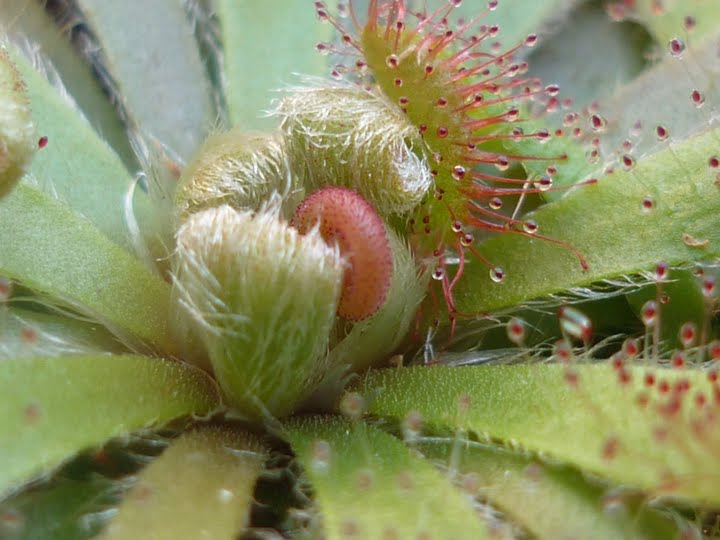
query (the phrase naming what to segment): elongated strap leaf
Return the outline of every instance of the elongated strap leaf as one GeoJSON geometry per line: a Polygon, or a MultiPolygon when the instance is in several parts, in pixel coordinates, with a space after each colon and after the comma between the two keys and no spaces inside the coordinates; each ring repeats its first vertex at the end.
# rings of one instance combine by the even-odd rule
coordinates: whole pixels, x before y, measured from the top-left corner
{"type": "Polygon", "coordinates": [[[0,3],[0,21],[10,40],[20,46],[25,46],[28,42],[32,43],[33,51],[37,48],[44,57],[48,58],[61,78],[64,86],[98,133],[109,142],[127,166],[137,167],[137,163],[121,121],[109,99],[103,92],[95,76],[60,29],[47,13],[43,4],[27,1],[0,3]]]}
{"type": "Polygon", "coordinates": [[[714,23],[720,15],[720,6],[715,0],[694,0],[690,2],[682,0],[664,0],[660,3],[656,0],[635,0],[632,7],[625,11],[625,16],[641,23],[646,26],[656,39],[661,47],[667,46],[667,41],[675,37],[695,39],[716,31],[717,27],[714,23]],[[693,22],[691,26],[686,25],[689,17],[693,22]]]}
{"type": "MultiPolygon", "coordinates": [[[[61,97],[56,89],[19,54],[13,54],[12,58],[16,62],[26,84],[38,137],[46,137],[46,145],[36,153],[25,181],[32,182],[33,186],[65,203],[94,224],[101,232],[118,245],[131,252],[133,246],[124,216],[124,202],[132,181],[130,175],[117,155],[100,137],[78,110],[61,97]]],[[[147,195],[138,189],[135,194],[133,208],[139,222],[143,225],[149,223],[152,208],[147,195]]]]}
{"type": "MultiPolygon", "coordinates": [[[[618,23],[610,20],[603,5],[585,3],[572,12],[567,21],[557,31],[557,39],[541,40],[529,57],[529,75],[539,77],[546,84],[558,84],[561,90],[558,99],[573,98],[573,111],[579,111],[591,102],[612,94],[621,85],[637,76],[647,63],[647,50],[652,40],[641,26],[629,23],[618,23]],[[601,49],[604,54],[596,54],[601,49]]],[[[553,115],[547,128],[560,127],[563,117],[570,111],[561,109],[553,115]]],[[[572,142],[572,127],[564,126],[568,142],[572,142]]],[[[542,170],[542,163],[527,165],[542,170]]],[[[521,9],[515,8],[516,13],[523,13],[521,9]]],[[[586,127],[581,122],[576,127],[586,127]]]]}
{"type": "Polygon", "coordinates": [[[327,417],[315,417],[292,421],[286,425],[288,439],[311,482],[322,517],[325,538],[329,540],[352,538],[385,538],[410,539],[421,538],[466,539],[470,538],[480,540],[487,537],[486,529],[472,509],[468,500],[445,478],[428,463],[416,457],[398,440],[364,423],[352,424],[346,421],[327,417]]]}
{"type": "Polygon", "coordinates": [[[316,18],[312,3],[280,0],[265,0],[261,3],[250,0],[218,0],[217,5],[224,45],[224,68],[226,79],[226,97],[231,122],[247,129],[267,129],[275,121],[262,113],[269,110],[277,89],[300,81],[293,74],[316,75],[327,75],[330,71],[328,61],[315,50],[316,43],[330,40],[334,29],[328,24],[323,25],[316,18]]]}
{"type": "Polygon", "coordinates": [[[119,333],[128,335],[166,351],[173,350],[167,328],[170,288],[162,279],[148,270],[143,264],[112,242],[89,222],[81,218],[65,205],[25,184],[21,183],[11,194],[0,202],[0,274],[17,280],[29,287],[57,298],[101,320],[119,333]]]}
{"type": "Polygon", "coordinates": [[[125,481],[113,481],[99,475],[91,475],[82,481],[75,479],[61,478],[40,490],[30,490],[0,502],[0,514],[5,517],[0,527],[0,536],[5,540],[42,540],[47,539],[82,540],[95,538],[119,501],[125,481]]]}
{"type": "MultiPolygon", "coordinates": [[[[556,167],[553,177],[554,187],[569,186],[592,177],[600,177],[606,167],[624,168],[624,155],[637,160],[683,141],[689,137],[717,126],[717,119],[712,112],[720,102],[720,92],[713,82],[720,75],[720,63],[716,60],[717,32],[703,36],[693,33],[693,47],[678,58],[668,54],[633,80],[617,88],[618,83],[629,78],[618,73],[615,77],[604,67],[593,68],[592,62],[602,60],[617,70],[625,69],[628,76],[633,71],[622,67],[623,62],[610,60],[607,55],[619,47],[617,40],[612,48],[601,46],[604,55],[579,52],[581,46],[598,46],[598,41],[589,37],[586,29],[579,27],[570,31],[571,39],[576,31],[582,34],[576,38],[582,45],[567,47],[567,35],[563,34],[563,40],[550,42],[547,50],[541,46],[537,51],[537,58],[530,58],[531,69],[548,81],[557,82],[574,97],[585,87],[585,99],[599,100],[600,109],[596,119],[601,121],[601,127],[597,130],[592,127],[594,113],[580,111],[567,117],[567,110],[522,125],[527,134],[542,128],[561,128],[566,135],[544,142],[528,139],[519,142],[510,140],[507,145],[510,151],[526,155],[552,157],[552,159],[527,161],[523,165],[532,178],[544,176],[549,165],[556,167]],[[585,63],[574,70],[568,70],[567,51],[573,51],[572,58],[585,63]],[[585,79],[584,83],[574,76],[563,85],[569,72],[585,79]],[[593,77],[602,79],[593,90],[593,77]],[[563,78],[552,75],[555,69],[562,72],[563,78]],[[590,143],[596,138],[599,146],[590,143]],[[558,160],[553,156],[568,156],[558,160]],[[554,54],[553,47],[558,49],[559,54],[554,54]],[[700,93],[693,98],[695,89],[700,93]]],[[[567,192],[559,190],[542,193],[544,199],[553,200],[561,198],[567,192]]],[[[635,42],[644,38],[635,30],[635,42]]],[[[613,33],[605,32],[605,40],[613,33]]],[[[629,39],[625,32],[622,39],[629,39]]]]}
{"type": "Polygon", "coordinates": [[[97,70],[108,77],[112,92],[116,92],[133,126],[163,142],[184,160],[188,160],[202,141],[215,118],[211,100],[209,84],[192,28],[182,2],[175,0],[157,0],[150,3],[140,0],[128,0],[108,3],[102,0],[78,0],[76,3],[86,24],[101,48],[100,54],[91,55],[97,70]]]}
{"type": "Polygon", "coordinates": [[[586,258],[589,268],[586,272],[571,250],[544,240],[505,234],[487,241],[480,249],[484,257],[505,269],[505,280],[499,284],[492,281],[486,267],[472,259],[458,285],[456,297],[458,309],[465,314],[502,309],[530,300],[609,278],[615,278],[652,268],[659,261],[675,264],[711,259],[720,253],[720,232],[715,217],[720,210],[720,190],[716,184],[718,169],[709,166],[709,159],[717,153],[720,130],[713,130],[640,160],[628,171],[619,170],[602,178],[597,185],[584,186],[530,215],[539,225],[539,233],[569,244],[586,258]]]}
{"type": "Polygon", "coordinates": [[[253,437],[239,431],[221,427],[208,427],[188,432],[175,441],[160,457],[139,473],[137,482],[122,503],[118,514],[109,525],[103,537],[108,540],[133,540],[139,538],[148,538],[173,540],[205,538],[230,540],[236,538],[248,521],[255,483],[262,469],[266,455],[260,443],[253,437]]]}
{"type": "Polygon", "coordinates": [[[360,388],[368,398],[374,397],[369,410],[375,414],[401,419],[415,410],[427,424],[443,427],[460,427],[501,442],[510,443],[539,452],[626,485],[701,501],[720,502],[716,481],[720,473],[720,465],[715,457],[720,440],[718,436],[718,386],[709,384],[703,371],[636,368],[623,368],[624,383],[610,365],[581,365],[569,371],[562,365],[485,366],[453,368],[416,368],[372,371],[360,388]],[[653,385],[648,387],[645,377],[652,373],[653,385]]]}
{"type": "Polygon", "coordinates": [[[441,466],[456,468],[460,474],[457,481],[473,494],[479,494],[506,513],[538,539],[553,540],[560,538],[582,538],[586,540],[605,540],[611,538],[632,538],[638,540],[675,540],[679,534],[675,523],[652,510],[643,507],[630,495],[624,499],[587,480],[577,470],[545,464],[526,456],[468,441],[456,442],[451,439],[422,442],[419,447],[427,457],[438,460],[441,466]],[[528,499],[532,499],[532,504],[527,504],[528,499]]]}
{"type": "Polygon", "coordinates": [[[639,157],[666,147],[668,143],[676,144],[693,135],[718,125],[717,120],[712,113],[720,104],[720,91],[715,83],[720,75],[720,64],[717,57],[717,44],[720,31],[715,27],[716,32],[699,41],[695,38],[693,50],[687,50],[681,59],[668,55],[632,82],[622,87],[602,105],[601,111],[608,123],[607,132],[601,137],[601,151],[604,157],[612,159],[615,153],[620,155],[628,153],[639,157]],[[630,139],[634,145],[629,153],[622,149],[623,141],[630,139]],[[693,102],[693,93],[696,89],[702,97],[701,106],[693,102]],[[635,126],[640,123],[639,133],[635,126]]]}
{"type": "MultiPolygon", "coordinates": [[[[551,0],[528,3],[521,0],[508,0],[499,2],[496,8],[488,13],[482,20],[482,24],[496,25],[500,28],[496,39],[502,44],[502,50],[508,50],[523,42],[529,34],[538,34],[541,41],[550,37],[564,19],[567,18],[573,7],[581,2],[577,0],[551,0]]],[[[486,8],[487,2],[462,2],[456,13],[468,21],[478,16],[486,8]]],[[[430,2],[423,0],[415,0],[415,5],[420,9],[427,5],[434,8],[444,5],[442,0],[434,0],[430,2]]]]}
{"type": "Polygon", "coordinates": [[[39,356],[49,357],[67,355],[101,354],[129,352],[106,329],[97,324],[91,324],[62,315],[43,313],[15,307],[11,305],[0,309],[0,361],[39,356]]]}
{"type": "Polygon", "coordinates": [[[187,365],[154,358],[135,356],[67,356],[69,357],[19,359],[0,362],[0,496],[23,482],[48,471],[80,451],[101,444],[110,438],[148,427],[161,425],[177,417],[188,415],[206,415],[219,405],[219,399],[215,385],[204,373],[187,365]]]}

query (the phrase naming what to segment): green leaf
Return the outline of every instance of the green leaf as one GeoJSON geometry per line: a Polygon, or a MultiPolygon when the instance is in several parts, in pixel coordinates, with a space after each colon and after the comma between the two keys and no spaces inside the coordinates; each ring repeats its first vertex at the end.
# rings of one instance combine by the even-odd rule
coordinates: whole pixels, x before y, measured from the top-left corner
{"type": "Polygon", "coordinates": [[[626,16],[645,25],[654,36],[660,46],[666,46],[669,40],[676,37],[687,39],[697,39],[717,30],[717,21],[720,16],[720,4],[714,0],[694,0],[690,3],[686,0],[644,0],[635,0],[633,8],[627,10],[626,16]],[[685,21],[687,16],[694,17],[695,24],[689,33],[685,26],[685,21]]]}
{"type": "MultiPolygon", "coordinates": [[[[683,347],[679,337],[679,333],[682,325],[689,322],[694,324],[699,333],[710,313],[707,313],[706,300],[703,296],[699,279],[689,270],[671,269],[666,283],[662,283],[660,287],[660,294],[665,296],[669,299],[668,303],[658,302],[660,327],[658,336],[663,342],[662,350],[671,350],[683,347]]],[[[640,317],[643,305],[649,300],[658,301],[658,285],[650,285],[639,290],[629,293],[626,298],[635,313],[640,317]]]]}
{"type": "MultiPolygon", "coordinates": [[[[496,25],[500,28],[496,39],[502,44],[502,50],[507,50],[524,41],[529,34],[538,34],[541,39],[550,38],[559,25],[566,17],[578,0],[545,0],[541,2],[527,2],[523,0],[501,0],[495,9],[486,13],[481,24],[496,25]]],[[[466,0],[455,11],[456,15],[469,21],[481,14],[486,8],[487,2],[482,2],[466,0]]],[[[415,0],[411,2],[417,10],[427,6],[428,11],[441,7],[446,3],[440,0],[415,0]]]]}
{"type": "MultiPolygon", "coordinates": [[[[588,85],[586,97],[600,98],[600,117],[605,120],[605,129],[597,132],[590,128],[590,115],[584,111],[578,113],[578,119],[570,125],[563,125],[562,120],[568,111],[562,110],[553,116],[544,116],[521,125],[527,133],[543,128],[563,128],[566,136],[553,138],[545,144],[529,138],[520,142],[509,141],[506,145],[511,152],[535,156],[568,156],[566,160],[546,161],[530,161],[523,164],[530,176],[543,176],[548,165],[555,165],[557,170],[553,176],[554,186],[569,186],[598,174],[607,166],[622,167],[621,158],[627,154],[637,159],[667,147],[668,142],[677,143],[714,125],[712,110],[720,103],[720,93],[713,81],[720,75],[720,68],[716,60],[717,32],[695,41],[695,46],[678,58],[666,55],[663,60],[628,83],[616,88],[619,82],[626,80],[639,65],[628,69],[626,75],[619,78],[607,66],[619,67],[622,63],[608,58],[619,45],[616,38],[613,47],[599,45],[598,40],[587,37],[588,30],[581,26],[570,33],[578,33],[577,45],[569,46],[565,35],[540,48],[530,59],[531,71],[544,77],[547,82],[558,82],[576,98],[585,81],[588,85]],[[704,105],[698,108],[690,97],[695,88],[703,94],[704,105]],[[600,145],[597,158],[591,159],[591,138],[598,138],[600,145]],[[568,69],[568,52],[583,65],[575,69],[568,69]],[[584,46],[590,46],[604,53],[578,52],[584,46]],[[658,137],[657,126],[667,129],[667,139],[658,137]],[[571,135],[575,129],[581,129],[581,138],[571,135]],[[593,77],[597,82],[597,92],[592,92],[593,77]],[[623,147],[627,140],[633,147],[629,150],[623,147]],[[585,77],[581,81],[566,77],[585,77]],[[596,61],[601,62],[601,67],[594,67],[596,61]]],[[[543,197],[549,200],[558,200],[565,192],[544,192],[543,197]]],[[[618,27],[617,22],[603,33],[605,39],[614,36],[618,27]]],[[[645,41],[633,31],[638,48],[645,41]]]]}
{"type": "Polygon", "coordinates": [[[562,120],[546,116],[530,117],[520,124],[525,133],[533,133],[544,129],[552,132],[557,129],[563,129],[566,133],[562,136],[553,136],[547,142],[542,142],[528,138],[521,141],[505,141],[504,146],[511,155],[536,156],[542,159],[525,161],[522,164],[529,179],[534,180],[546,176],[548,168],[554,167],[556,172],[551,176],[554,188],[562,188],[552,191],[547,191],[541,194],[542,198],[548,201],[555,201],[566,195],[567,190],[563,189],[589,179],[602,171],[602,163],[589,159],[590,149],[585,141],[579,140],[571,135],[573,129],[579,128],[583,131],[589,121],[585,114],[578,113],[578,119],[570,129],[569,135],[566,128],[561,128],[562,120]]]}
{"type": "MultiPolygon", "coordinates": [[[[37,133],[48,138],[47,146],[36,153],[24,182],[68,204],[77,213],[89,220],[112,241],[130,251],[133,246],[124,215],[124,202],[132,181],[122,162],[109,146],[102,140],[78,111],[67,103],[47,81],[18,53],[11,56],[16,63],[26,83],[37,133]]],[[[152,208],[146,195],[137,189],[134,201],[134,210],[140,222],[147,221],[152,208]]]]}
{"type": "Polygon", "coordinates": [[[569,249],[538,238],[530,239],[514,234],[504,234],[483,244],[479,249],[487,259],[504,268],[506,279],[500,284],[491,281],[486,267],[480,264],[468,264],[456,290],[457,307],[461,312],[470,313],[497,310],[601,280],[634,274],[652,267],[660,260],[672,265],[714,258],[720,253],[720,233],[714,220],[720,208],[720,191],[715,183],[716,171],[708,166],[708,159],[717,152],[720,130],[713,130],[640,160],[631,171],[618,170],[600,179],[597,185],[579,187],[557,202],[547,205],[531,215],[539,225],[539,233],[571,245],[587,259],[589,270],[584,271],[578,259],[569,249]],[[642,205],[648,196],[654,206],[647,211],[642,205]]]}
{"type": "Polygon", "coordinates": [[[68,207],[22,182],[11,195],[0,201],[0,274],[17,280],[25,285],[62,301],[109,326],[113,332],[124,337],[139,339],[165,351],[172,351],[174,347],[167,328],[170,288],[162,279],[125,251],[111,242],[89,222],[77,216],[68,207]]]}
{"type": "Polygon", "coordinates": [[[527,456],[467,441],[430,440],[419,443],[419,449],[429,458],[440,461],[441,465],[463,475],[457,480],[474,494],[476,490],[484,498],[508,515],[538,539],[579,538],[586,540],[605,540],[611,538],[632,538],[636,540],[676,540],[679,532],[674,522],[643,506],[639,497],[615,495],[597,484],[592,483],[576,470],[540,462],[527,456]],[[532,497],[532,504],[527,504],[528,497],[532,497]]]}
{"type": "Polygon", "coordinates": [[[278,120],[264,116],[262,112],[270,109],[271,101],[275,96],[274,91],[298,80],[293,74],[314,75],[327,75],[329,69],[327,59],[314,50],[317,43],[330,40],[334,29],[328,24],[321,24],[316,18],[312,3],[281,0],[265,0],[261,3],[250,0],[218,0],[217,9],[221,24],[225,59],[226,97],[231,123],[239,125],[244,129],[269,129],[278,120]]]}
{"type": "Polygon", "coordinates": [[[644,489],[655,495],[671,495],[701,502],[720,503],[720,496],[714,480],[720,472],[720,465],[716,458],[717,403],[712,401],[716,392],[702,370],[679,370],[626,367],[623,371],[631,380],[623,384],[617,372],[607,363],[603,365],[578,365],[569,369],[559,364],[499,366],[414,368],[372,371],[358,388],[370,401],[369,413],[401,420],[414,410],[428,426],[457,427],[475,432],[482,437],[518,446],[602,476],[625,486],[644,489]],[[645,376],[648,372],[655,376],[655,385],[646,386],[645,376]],[[679,390],[677,383],[687,380],[688,390],[679,390]],[[698,406],[697,397],[704,395],[706,406],[698,406]],[[666,382],[670,390],[663,392],[666,382]]]}
{"type": "Polygon", "coordinates": [[[102,52],[91,55],[97,69],[108,77],[114,95],[118,98],[129,117],[130,125],[162,142],[183,159],[189,159],[202,141],[215,118],[206,71],[201,59],[191,23],[181,1],[173,0],[157,0],[149,3],[142,0],[128,0],[121,2],[108,2],[101,0],[78,0],[77,4],[84,19],[102,52]]]}
{"type": "Polygon", "coordinates": [[[623,87],[603,105],[601,110],[608,123],[608,130],[601,139],[603,155],[610,160],[628,152],[622,150],[621,145],[625,139],[631,140],[634,146],[630,154],[637,156],[642,156],[652,151],[667,147],[669,141],[674,144],[717,124],[712,112],[720,103],[720,90],[716,83],[720,74],[720,65],[717,61],[717,38],[720,33],[716,32],[684,54],[683,58],[666,57],[631,83],[623,87]],[[695,106],[690,96],[696,88],[703,94],[704,103],[702,107],[695,106]],[[667,140],[659,140],[656,126],[663,126],[667,131],[667,140]],[[638,121],[642,126],[639,132],[633,128],[638,121]]]}
{"type": "Polygon", "coordinates": [[[3,517],[3,521],[0,525],[0,536],[5,540],[46,540],[50,538],[57,540],[84,540],[96,537],[107,518],[107,510],[118,503],[119,495],[119,483],[98,475],[94,475],[89,479],[82,481],[64,478],[55,481],[51,485],[36,489],[32,489],[0,504],[0,513],[3,517]]]}
{"type": "Polygon", "coordinates": [[[131,148],[123,125],[116,111],[102,90],[90,68],[80,57],[75,49],[49,16],[41,3],[24,1],[20,2],[0,2],[0,21],[10,40],[28,53],[28,40],[32,45],[33,52],[37,49],[43,57],[48,59],[61,79],[63,84],[94,128],[119,154],[126,166],[136,168],[137,161],[131,148]]]}
{"type": "Polygon", "coordinates": [[[0,494],[6,494],[18,485],[50,470],[80,451],[103,443],[111,438],[149,427],[158,426],[178,417],[190,415],[206,415],[219,406],[219,398],[214,383],[202,372],[184,364],[140,356],[100,356],[18,359],[0,362],[0,446],[0,494]]]}
{"type": "Polygon", "coordinates": [[[486,529],[466,498],[445,478],[428,463],[414,456],[399,440],[364,423],[353,423],[328,417],[310,417],[292,421],[285,426],[290,443],[311,482],[323,521],[322,537],[331,540],[353,537],[364,538],[406,538],[481,539],[487,537],[486,529]]]}
{"type": "Polygon", "coordinates": [[[266,455],[260,443],[252,436],[225,427],[206,427],[185,433],[170,445],[161,456],[138,474],[138,480],[121,504],[118,515],[113,519],[102,537],[107,540],[116,540],[144,538],[165,539],[193,539],[197,538],[234,539],[248,523],[255,483],[262,470],[266,455]]]}
{"type": "Polygon", "coordinates": [[[109,331],[97,324],[92,324],[64,315],[45,313],[15,307],[11,305],[0,310],[0,361],[16,358],[38,356],[58,356],[72,354],[82,354],[121,353],[127,351],[109,331]]]}
{"type": "Polygon", "coordinates": [[[579,110],[594,100],[610,95],[621,85],[637,76],[646,66],[645,54],[652,40],[640,26],[629,23],[615,23],[610,20],[602,6],[597,3],[580,5],[552,39],[541,41],[528,58],[530,68],[527,75],[540,77],[546,84],[558,84],[561,89],[560,99],[571,97],[574,103],[572,110],[579,110]]]}

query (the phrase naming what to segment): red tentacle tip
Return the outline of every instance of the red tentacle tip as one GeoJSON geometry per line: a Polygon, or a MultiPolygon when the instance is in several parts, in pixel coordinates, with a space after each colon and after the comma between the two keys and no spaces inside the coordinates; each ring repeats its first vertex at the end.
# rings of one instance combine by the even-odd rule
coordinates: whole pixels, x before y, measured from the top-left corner
{"type": "Polygon", "coordinates": [[[383,221],[369,202],[353,190],[337,187],[327,187],[313,193],[299,205],[290,223],[303,235],[317,226],[320,234],[327,243],[336,243],[348,263],[344,276],[343,285],[338,311],[340,317],[354,321],[366,319],[376,313],[385,302],[393,270],[393,259],[390,244],[383,221]]]}

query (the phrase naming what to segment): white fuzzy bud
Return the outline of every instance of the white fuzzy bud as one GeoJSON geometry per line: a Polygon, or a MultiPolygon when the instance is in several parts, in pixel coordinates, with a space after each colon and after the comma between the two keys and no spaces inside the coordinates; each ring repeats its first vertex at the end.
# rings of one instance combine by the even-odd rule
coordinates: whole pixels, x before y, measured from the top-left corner
{"type": "Polygon", "coordinates": [[[175,197],[177,210],[181,221],[190,215],[201,210],[226,204],[236,209],[256,210],[275,192],[280,193],[286,198],[292,195],[293,187],[280,134],[248,134],[235,129],[226,132],[217,133],[209,137],[200,149],[193,160],[186,166],[179,181],[175,197]]]}
{"type": "Polygon", "coordinates": [[[314,389],[326,368],[329,333],[335,321],[345,263],[336,248],[328,246],[316,232],[301,235],[278,217],[278,201],[275,197],[274,207],[257,212],[237,211],[226,205],[204,210],[189,217],[179,230],[174,264],[176,297],[191,320],[206,349],[215,375],[229,404],[251,420],[271,415],[277,417],[291,413],[296,405],[314,389]]]}
{"type": "Polygon", "coordinates": [[[335,87],[298,88],[278,103],[276,113],[281,119],[287,150],[293,173],[309,192],[325,186],[341,186],[353,189],[370,201],[381,215],[406,214],[417,207],[431,186],[432,179],[425,160],[420,152],[422,146],[417,129],[401,113],[382,98],[355,87],[335,87]]]}

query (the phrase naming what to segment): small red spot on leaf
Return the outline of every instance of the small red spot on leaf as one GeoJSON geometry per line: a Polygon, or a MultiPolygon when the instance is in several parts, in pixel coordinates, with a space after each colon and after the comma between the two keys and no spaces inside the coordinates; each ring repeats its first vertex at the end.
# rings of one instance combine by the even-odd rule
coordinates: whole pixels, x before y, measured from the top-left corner
{"type": "Polygon", "coordinates": [[[609,437],[604,444],[602,451],[603,458],[609,461],[615,458],[619,449],[619,440],[615,437],[609,437]]]}

